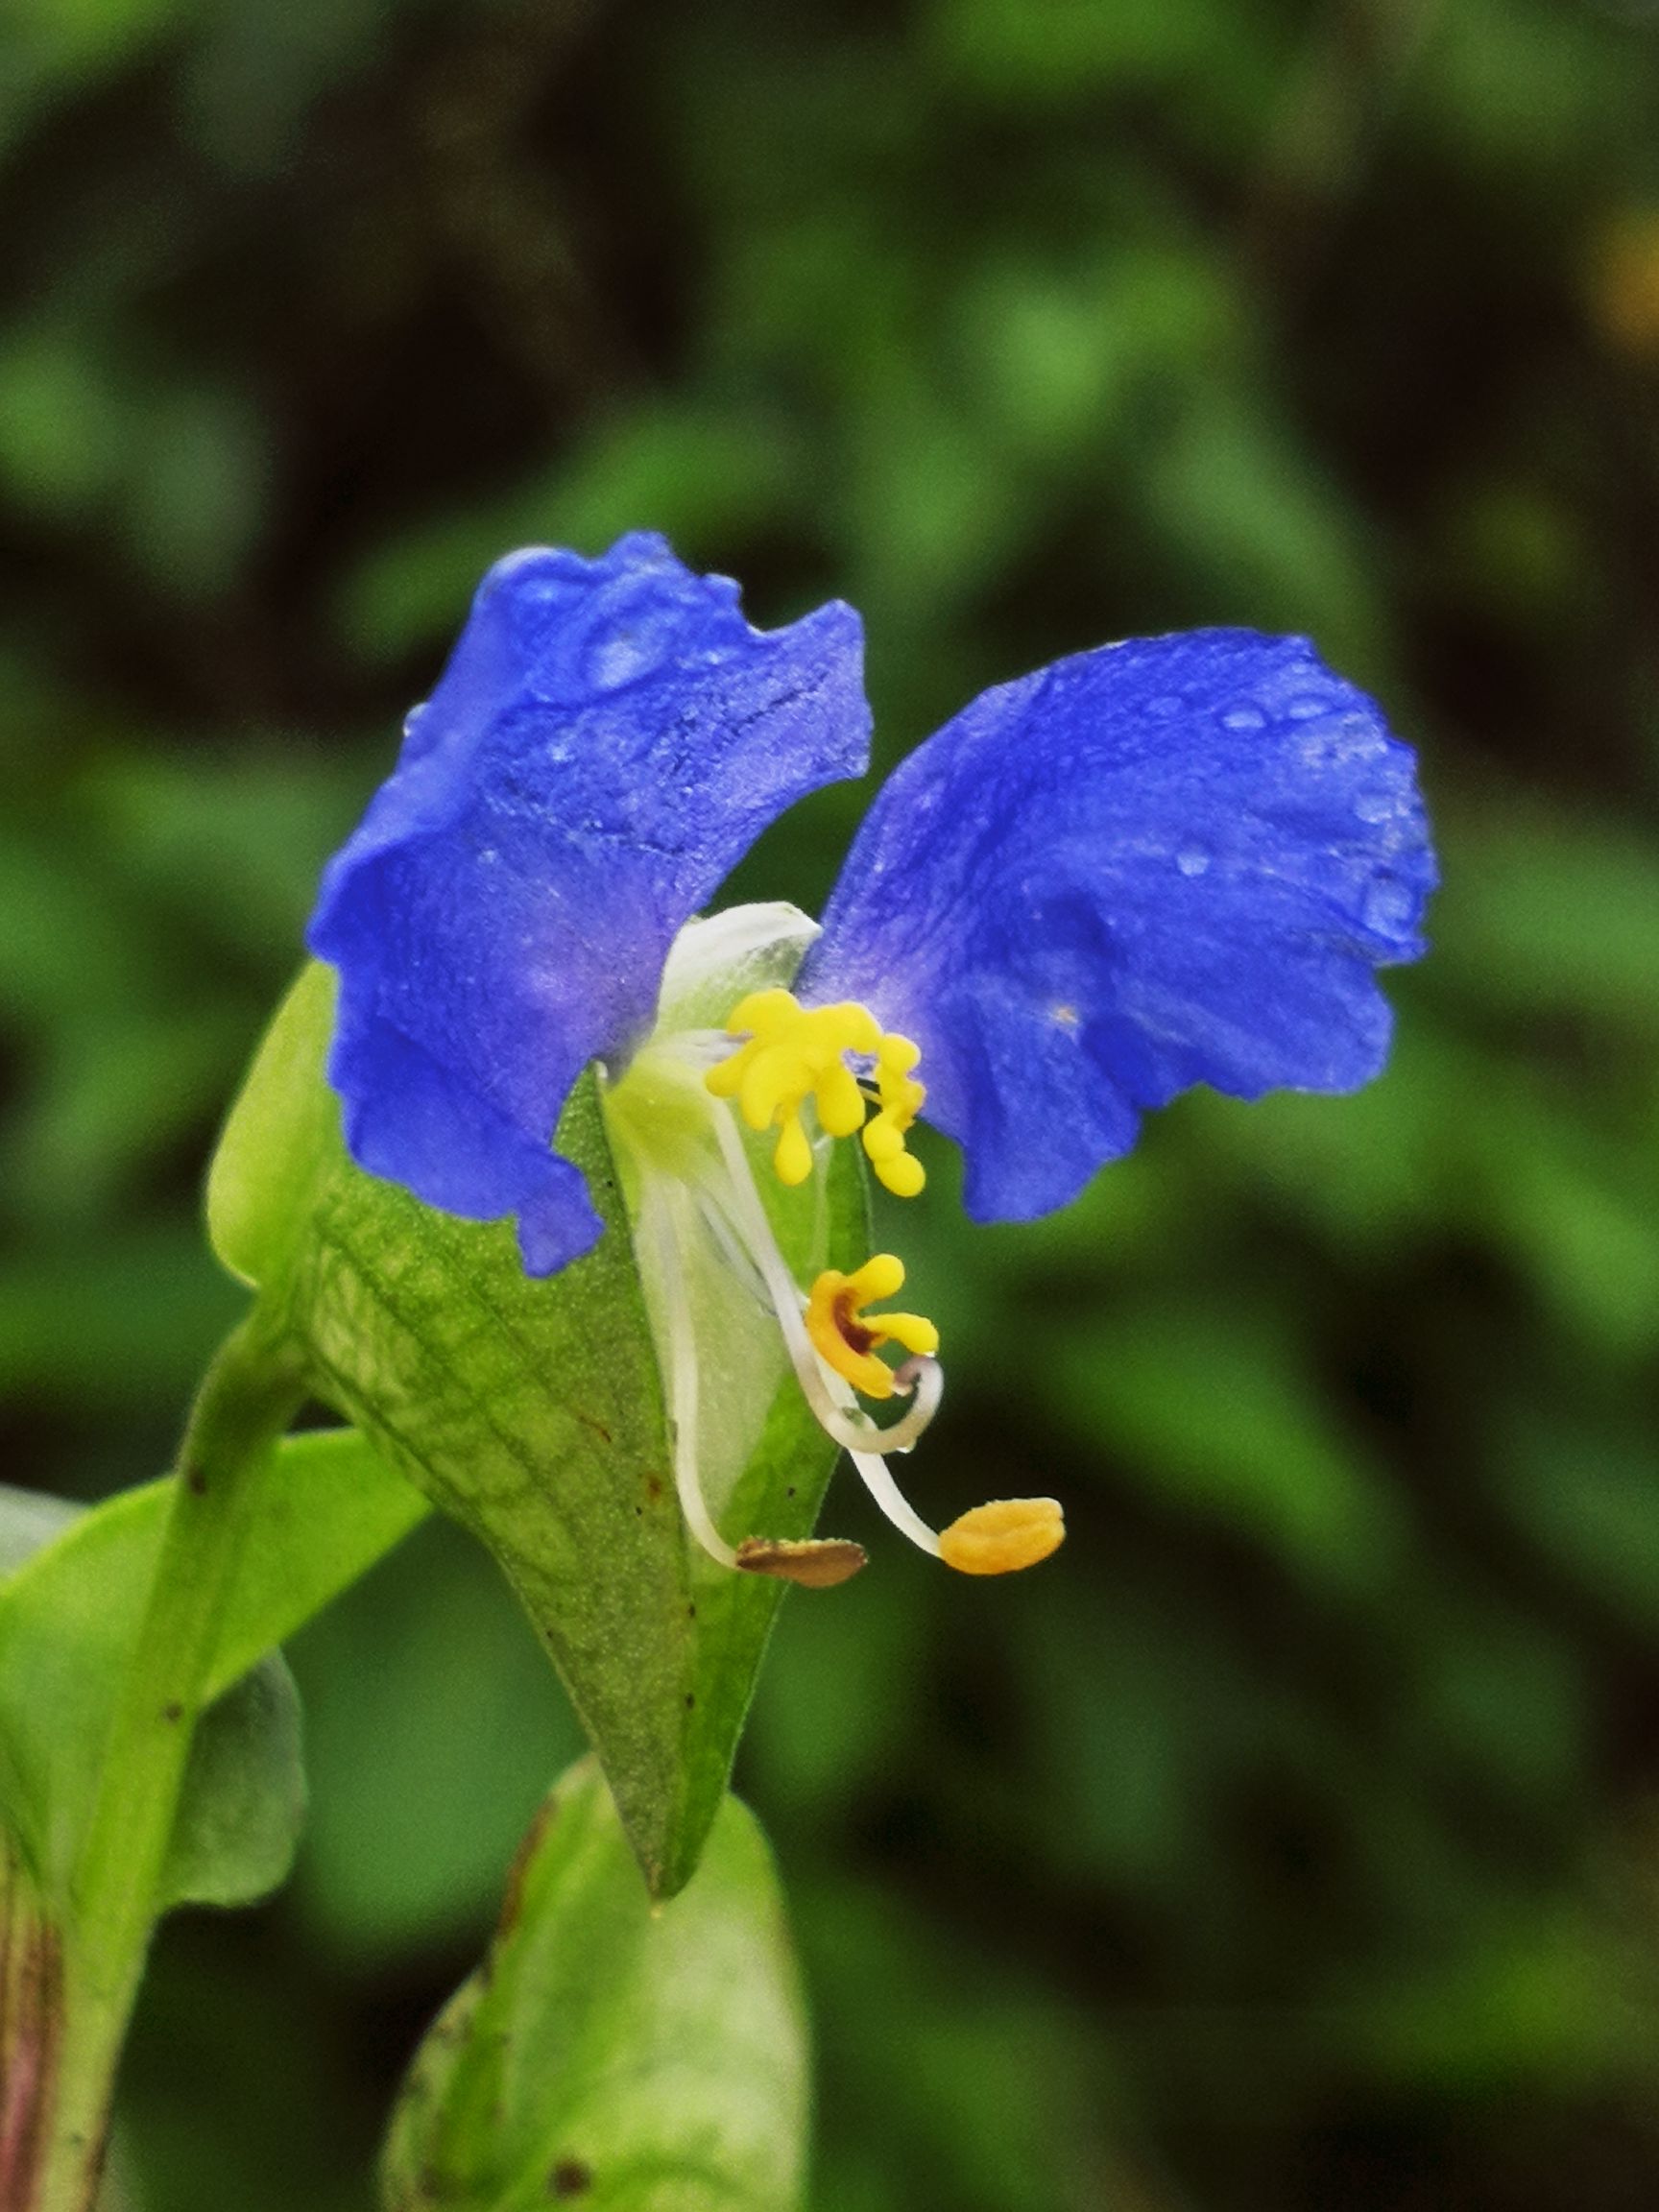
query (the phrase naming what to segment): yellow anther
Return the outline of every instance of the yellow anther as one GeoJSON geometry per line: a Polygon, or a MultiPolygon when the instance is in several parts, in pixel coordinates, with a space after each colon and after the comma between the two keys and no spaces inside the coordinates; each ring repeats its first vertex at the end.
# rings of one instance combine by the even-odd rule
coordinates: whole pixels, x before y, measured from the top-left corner
{"type": "Polygon", "coordinates": [[[812,1166],[811,1147],[800,1116],[796,1112],[783,1120],[774,1157],[775,1166],[781,1180],[787,1186],[793,1188],[806,1181],[810,1175],[812,1166]]]}
{"type": "Polygon", "coordinates": [[[892,1297],[902,1288],[905,1280],[905,1269],[897,1255],[878,1252],[845,1280],[857,1297],[865,1302],[892,1297]]]}
{"type": "Polygon", "coordinates": [[[921,1162],[912,1153],[902,1152],[888,1163],[876,1165],[877,1177],[892,1194],[903,1198],[915,1197],[926,1185],[926,1171],[921,1162]]]}
{"type": "Polygon", "coordinates": [[[991,1502],[968,1511],[940,1533],[940,1555],[948,1565],[968,1575],[990,1575],[1024,1570],[1049,1556],[1063,1541],[1065,1532],[1062,1509],[1055,1500],[1045,1498],[991,1502]]]}
{"type": "Polygon", "coordinates": [[[863,1313],[868,1302],[894,1296],[904,1284],[904,1268],[897,1256],[879,1253],[849,1276],[831,1268],[819,1275],[810,1292],[805,1317],[808,1337],[822,1357],[864,1396],[881,1401],[894,1395],[893,1370],[875,1355],[882,1345],[893,1341],[912,1355],[932,1357],[938,1350],[938,1330],[925,1317],[907,1312],[863,1313]]]}
{"type": "Polygon", "coordinates": [[[911,1040],[897,1034],[883,1035],[876,1051],[876,1079],[879,1109],[863,1129],[864,1149],[878,1179],[894,1195],[915,1196],[925,1186],[926,1176],[921,1164],[906,1149],[904,1140],[926,1098],[926,1087],[910,1077],[920,1059],[920,1047],[911,1040]]]}
{"type": "Polygon", "coordinates": [[[820,1121],[827,1134],[837,1139],[853,1135],[862,1126],[865,1118],[866,1102],[855,1079],[843,1061],[838,1060],[826,1070],[816,1088],[815,1097],[820,1121]]]}
{"type": "Polygon", "coordinates": [[[903,1142],[926,1097],[925,1087],[912,1078],[921,1048],[907,1037],[883,1033],[871,1011],[854,1001],[805,1010],[786,989],[775,988],[750,994],[735,1006],[726,1025],[728,1034],[742,1040],[730,1056],[708,1071],[707,1086],[715,1096],[735,1099],[746,1123],[757,1132],[779,1127],[775,1165],[781,1181],[795,1186],[811,1173],[811,1146],[800,1113],[810,1099],[822,1130],[833,1140],[862,1132],[865,1149],[877,1177],[897,1195],[913,1196],[923,1188],[926,1174],[903,1142]],[[878,1112],[867,1121],[868,1096],[848,1063],[849,1056],[873,1063],[878,1112]]]}

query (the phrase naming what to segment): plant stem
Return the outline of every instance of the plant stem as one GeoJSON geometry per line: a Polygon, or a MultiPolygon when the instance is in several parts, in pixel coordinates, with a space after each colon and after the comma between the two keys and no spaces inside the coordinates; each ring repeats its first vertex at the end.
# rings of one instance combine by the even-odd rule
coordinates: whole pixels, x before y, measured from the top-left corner
{"type": "Polygon", "coordinates": [[[36,2212],[86,2212],[96,2194],[108,2125],[114,2072],[143,1968],[185,1768],[243,1540],[245,1474],[274,1447],[304,1395],[298,1351],[256,1309],[223,1345],[201,1386],[188,1423],[152,1588],[112,1724],[94,1804],[74,1874],[66,1962],[65,2011],[52,2133],[36,2212]]]}
{"type": "Polygon", "coordinates": [[[62,2019],[61,1943],[40,1903],[14,1841],[0,1831],[0,2207],[32,2204],[45,2149],[42,2137],[52,2084],[57,2078],[57,2050],[62,2019]]]}

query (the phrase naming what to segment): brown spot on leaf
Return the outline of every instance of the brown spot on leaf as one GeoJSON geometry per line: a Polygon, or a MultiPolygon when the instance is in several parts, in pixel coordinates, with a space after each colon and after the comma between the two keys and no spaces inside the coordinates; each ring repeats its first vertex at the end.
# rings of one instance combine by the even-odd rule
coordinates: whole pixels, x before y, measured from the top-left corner
{"type": "Polygon", "coordinates": [[[587,2194],[592,2188],[593,2176],[591,2168],[578,2158],[563,2158],[554,2167],[548,2178],[548,2195],[557,2200],[567,2200],[587,2194]]]}
{"type": "Polygon", "coordinates": [[[516,1855],[508,1877],[499,1923],[498,1939],[508,1935],[516,1925],[522,1911],[524,1886],[531,1861],[557,1813],[556,1801],[548,1797],[540,1807],[516,1855]]]}

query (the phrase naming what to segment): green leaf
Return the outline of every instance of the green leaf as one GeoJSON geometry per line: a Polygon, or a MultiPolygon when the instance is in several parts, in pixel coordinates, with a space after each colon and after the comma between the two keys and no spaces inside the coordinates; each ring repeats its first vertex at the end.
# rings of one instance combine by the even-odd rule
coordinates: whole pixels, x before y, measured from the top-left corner
{"type": "MultiPolygon", "coordinates": [[[[17,1575],[0,1599],[0,1799],[5,1820],[46,1893],[65,1905],[126,1662],[135,1641],[155,1549],[123,1513],[92,1512],[17,1575]]],[[[246,1903],[267,1893],[286,1875],[303,1813],[303,1785],[298,1759],[297,1699],[285,1667],[275,1654],[204,1716],[193,1744],[162,1887],[163,1907],[183,1902],[246,1903]]]]}
{"type": "Polygon", "coordinates": [[[285,1438],[270,1460],[248,1476],[243,1496],[249,1527],[208,1682],[209,1695],[228,1687],[260,1654],[281,1643],[351,1584],[425,1516],[429,1505],[362,1436],[351,1430],[314,1431],[285,1438]]]}
{"type": "Polygon", "coordinates": [[[621,1826],[596,1769],[588,1764],[567,1774],[548,1800],[521,1854],[491,1956],[440,2017],[418,2056],[394,2121],[383,2176],[389,2212],[504,2212],[570,2198],[594,2212],[785,2212],[800,2200],[806,2117],[805,2027],[772,1857],[753,1816],[732,1797],[722,1803],[697,1880],[671,1905],[651,1908],[637,1885],[621,1826]]]}
{"type": "Polygon", "coordinates": [[[279,1007],[227,1124],[209,1170],[206,1204],[209,1237],[217,1256],[244,1284],[271,1288],[287,1284],[301,1265],[314,1234],[314,1220],[341,1157],[338,1101],[319,1076],[318,1045],[331,1034],[335,981],[330,971],[315,962],[306,967],[279,1007]]]}
{"type": "MultiPolygon", "coordinates": [[[[472,1223],[444,1214],[352,1166],[341,1142],[338,1102],[323,1075],[334,1011],[331,972],[308,967],[280,1009],[234,1110],[209,1182],[209,1222],[216,1249],[310,1350],[313,1388],[365,1432],[439,1505],[474,1531],[495,1555],[537,1625],[601,1762],[650,1887],[669,1896],[688,1878],[721,1797],[781,1590],[777,1583],[717,1568],[686,1537],[676,1497],[656,1352],[604,1107],[590,1072],[577,1085],[557,1129],[557,1148],[583,1168],[607,1231],[592,1254],[548,1281],[525,1278],[511,1222],[472,1223]]],[[[836,1455],[799,1396],[778,1333],[711,1253],[687,1293],[700,1330],[706,1431],[730,1462],[709,1489],[732,1529],[788,1540],[808,1535],[836,1455]]],[[[811,1188],[767,1193],[776,1234],[800,1279],[827,1264],[856,1265],[868,1253],[864,1188],[854,1147],[838,1146],[824,1205],[811,1188]]]]}
{"type": "Polygon", "coordinates": [[[281,1657],[274,1653],[205,1711],[198,1724],[156,1900],[156,1915],[183,1903],[231,1907],[255,1901],[279,1887],[290,1870],[304,1816],[306,1797],[301,1753],[300,1700],[290,1671],[281,1657]]]}
{"type": "MultiPolygon", "coordinates": [[[[284,1664],[264,1655],[398,1539],[425,1511],[424,1502],[349,1431],[289,1438],[248,1478],[244,1548],[206,1688],[216,1700],[198,1726],[162,1887],[163,1902],[244,1903],[274,1888],[287,1871],[303,1810],[297,1696],[284,1664]]],[[[75,1519],[56,1539],[38,1547],[0,1589],[0,1806],[42,1884],[64,1896],[87,1818],[120,1683],[149,1591],[172,1490],[171,1479],[130,1491],[75,1519]]],[[[43,1535],[51,1507],[0,1491],[0,1547],[27,1528],[43,1535]]]]}

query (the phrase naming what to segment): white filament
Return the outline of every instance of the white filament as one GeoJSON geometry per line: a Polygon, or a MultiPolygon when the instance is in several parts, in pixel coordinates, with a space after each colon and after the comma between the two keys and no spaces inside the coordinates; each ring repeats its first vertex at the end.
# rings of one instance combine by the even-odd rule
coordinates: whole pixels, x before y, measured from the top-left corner
{"type": "Polygon", "coordinates": [[[920,1548],[934,1556],[940,1556],[941,1548],[939,1536],[913,1509],[899,1489],[884,1458],[864,1453],[853,1452],[850,1456],[876,1503],[891,1524],[920,1548]]]}
{"type": "Polygon", "coordinates": [[[800,1384],[816,1418],[832,1439],[844,1446],[880,1511],[909,1541],[937,1557],[940,1538],[904,1500],[886,1462],[889,1455],[909,1451],[932,1419],[943,1394],[943,1370],[936,1358],[912,1357],[895,1371],[895,1388],[915,1398],[912,1407],[899,1422],[881,1430],[860,1412],[851,1384],[817,1355],[804,1323],[802,1296],[777,1246],[755,1185],[741,1137],[728,1110],[722,1108],[714,1118],[731,1188],[719,1195],[734,1203],[739,1218],[736,1227],[744,1246],[763,1277],[800,1384]]]}
{"type": "Polygon", "coordinates": [[[711,1198],[733,1202],[739,1238],[762,1276],[801,1388],[816,1419],[831,1437],[851,1452],[884,1455],[911,1449],[926,1427],[938,1391],[919,1391],[916,1406],[899,1422],[883,1430],[860,1413],[851,1415],[831,1397],[830,1380],[834,1375],[813,1349],[803,1316],[804,1299],[779,1250],[751,1172],[747,1155],[730,1110],[722,1106],[713,1117],[729,1177],[728,1188],[709,1190],[711,1198]]]}
{"type": "Polygon", "coordinates": [[[718,1534],[703,1495],[698,1468],[699,1437],[699,1382],[693,1320],[687,1300],[673,1219],[661,1196],[648,1187],[641,1199],[640,1221],[657,1245],[661,1286],[668,1341],[669,1410],[672,1425],[676,1487],[685,1522],[706,1552],[725,1568],[736,1569],[736,1551],[718,1534]]]}

